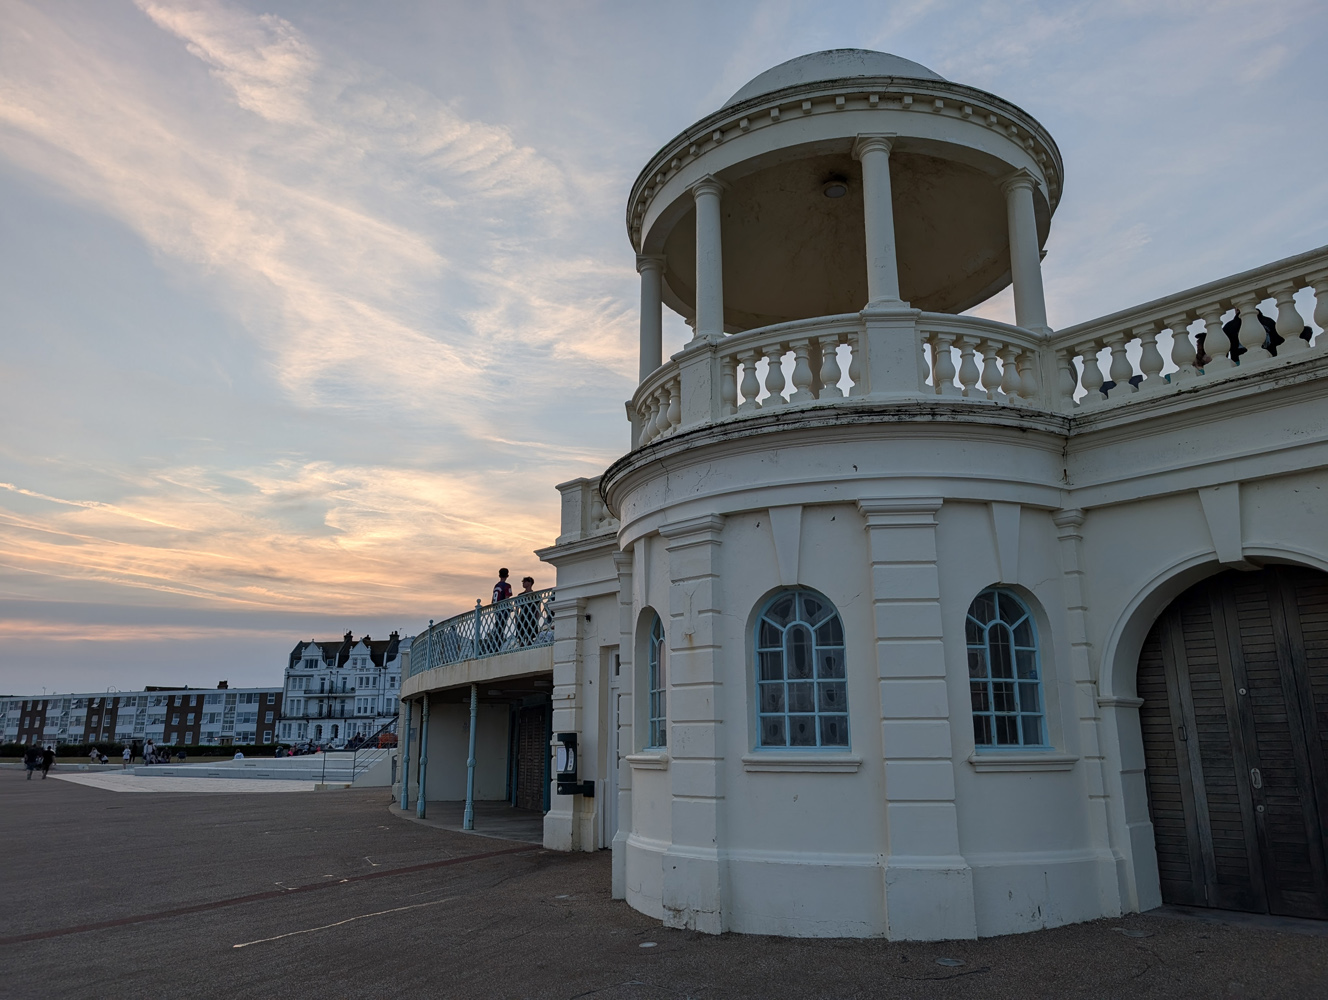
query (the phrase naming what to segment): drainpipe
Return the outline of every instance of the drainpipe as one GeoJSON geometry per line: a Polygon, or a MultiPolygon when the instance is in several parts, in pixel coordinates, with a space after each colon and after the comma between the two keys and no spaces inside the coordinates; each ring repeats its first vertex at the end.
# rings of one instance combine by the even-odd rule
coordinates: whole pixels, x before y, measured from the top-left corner
{"type": "Polygon", "coordinates": [[[400,771],[402,783],[400,806],[403,813],[408,809],[409,767],[409,748],[413,717],[413,707],[407,702],[407,714],[404,738],[401,742],[402,750],[402,758],[400,771]]]}
{"type": "Polygon", "coordinates": [[[420,752],[418,771],[417,815],[420,818],[425,818],[426,812],[426,773],[428,724],[430,711],[428,695],[426,694],[422,699],[421,719],[420,752]]]}
{"type": "Polygon", "coordinates": [[[466,800],[463,821],[463,830],[474,830],[474,775],[476,760],[476,735],[478,702],[477,685],[471,684],[469,748],[467,763],[467,775],[466,800]]]}

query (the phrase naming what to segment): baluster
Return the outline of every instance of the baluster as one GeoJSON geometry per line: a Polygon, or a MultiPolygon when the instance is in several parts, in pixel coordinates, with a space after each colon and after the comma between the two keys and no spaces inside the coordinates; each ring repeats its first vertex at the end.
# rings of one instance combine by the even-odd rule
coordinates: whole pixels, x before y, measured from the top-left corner
{"type": "Polygon", "coordinates": [[[666,432],[671,432],[679,426],[681,421],[681,409],[680,380],[674,379],[669,384],[668,388],[667,421],[666,432]]]}
{"type": "Polygon", "coordinates": [[[991,400],[996,400],[999,394],[1001,381],[1001,373],[997,362],[995,342],[984,340],[979,345],[979,349],[983,356],[982,379],[982,387],[986,392],[986,399],[991,400]]]}
{"type": "Polygon", "coordinates": [[[1273,356],[1263,348],[1267,333],[1257,314],[1258,296],[1252,293],[1232,299],[1233,306],[1237,309],[1241,321],[1238,336],[1240,343],[1247,351],[1240,356],[1239,363],[1245,367],[1266,361],[1273,356]]]}
{"type": "Polygon", "coordinates": [[[1039,402],[1041,388],[1038,381],[1036,352],[1023,348],[1018,354],[1017,363],[1017,369],[1020,379],[1020,392],[1021,398],[1031,403],[1039,402]]]}
{"type": "Polygon", "coordinates": [[[662,387],[655,392],[656,400],[654,434],[656,438],[661,436],[669,429],[668,414],[669,395],[666,388],[662,387]]]}
{"type": "Polygon", "coordinates": [[[657,404],[655,397],[652,393],[643,403],[638,411],[641,416],[640,444],[645,446],[654,436],[655,422],[657,414],[655,408],[657,404]]]}
{"type": "Polygon", "coordinates": [[[1123,332],[1119,332],[1103,339],[1111,351],[1111,359],[1109,369],[1109,377],[1116,385],[1109,393],[1117,399],[1137,391],[1137,387],[1129,382],[1134,373],[1126,351],[1126,339],[1133,339],[1123,332]]]}
{"type": "Polygon", "coordinates": [[[933,382],[936,393],[942,395],[958,395],[961,391],[955,384],[956,370],[953,359],[952,346],[955,340],[955,334],[941,332],[935,335],[933,341],[933,382]]]}
{"type": "Polygon", "coordinates": [[[855,336],[851,335],[846,341],[850,347],[850,363],[848,372],[852,385],[850,389],[850,396],[863,396],[870,390],[864,377],[865,371],[865,362],[863,356],[865,348],[865,333],[859,331],[855,336]]]}
{"type": "Polygon", "coordinates": [[[1135,328],[1133,332],[1141,341],[1140,369],[1144,377],[1138,389],[1144,392],[1158,392],[1167,385],[1161,375],[1164,365],[1164,361],[1157,346],[1158,325],[1155,323],[1135,328]]]}
{"type": "Polygon", "coordinates": [[[1078,378],[1070,351],[1063,349],[1056,352],[1058,374],[1058,391],[1062,409],[1071,410],[1076,405],[1074,397],[1078,382],[1078,378]]]}
{"type": "Polygon", "coordinates": [[[782,394],[786,384],[782,369],[783,345],[777,345],[770,348],[766,353],[768,365],[765,387],[769,394],[763,403],[763,407],[776,407],[785,405],[787,401],[782,394]]]}
{"type": "Polygon", "coordinates": [[[793,345],[795,360],[792,376],[792,381],[794,389],[789,398],[789,402],[798,403],[814,401],[816,397],[812,388],[814,379],[810,361],[810,346],[808,340],[802,340],[793,345]]]}
{"type": "Polygon", "coordinates": [[[1319,326],[1320,330],[1316,337],[1313,346],[1321,350],[1328,346],[1328,272],[1322,272],[1309,277],[1309,282],[1315,293],[1316,303],[1313,313],[1314,322],[1319,326]]]}
{"type": "Polygon", "coordinates": [[[1199,313],[1205,324],[1205,338],[1203,348],[1207,360],[1200,359],[1203,370],[1205,375],[1218,373],[1232,368],[1234,364],[1230,358],[1231,345],[1228,337],[1222,328],[1221,316],[1223,311],[1219,305],[1214,304],[1199,313]]]}
{"type": "Polygon", "coordinates": [[[743,373],[741,388],[743,399],[738,408],[739,412],[748,412],[758,410],[761,405],[757,400],[760,389],[760,384],[756,369],[759,355],[756,351],[747,351],[741,358],[743,373]]]}
{"type": "Polygon", "coordinates": [[[961,393],[964,397],[971,398],[976,396],[975,390],[981,374],[974,359],[974,349],[977,344],[976,340],[966,337],[960,337],[957,341],[961,351],[961,361],[958,374],[959,381],[963,387],[961,393]]]}
{"type": "Polygon", "coordinates": [[[821,369],[823,362],[821,338],[813,336],[808,338],[807,344],[808,350],[808,362],[812,376],[810,388],[814,399],[822,398],[823,383],[820,376],[821,369]]]}
{"type": "Polygon", "coordinates": [[[1173,383],[1180,383],[1197,375],[1196,364],[1197,355],[1195,345],[1188,331],[1188,321],[1184,315],[1165,320],[1165,325],[1171,329],[1172,338],[1171,361],[1177,365],[1177,371],[1172,373],[1173,383]]]}
{"type": "Polygon", "coordinates": [[[1021,380],[1016,361],[1019,352],[1017,347],[1007,344],[1000,347],[999,354],[1003,367],[1000,389],[1005,394],[1007,401],[1012,404],[1017,404],[1022,394],[1021,380]]]}
{"type": "Polygon", "coordinates": [[[839,342],[839,335],[834,335],[821,338],[820,342],[822,357],[819,375],[821,385],[819,399],[842,398],[843,393],[838,384],[842,376],[837,357],[837,350],[839,342]]]}
{"type": "Polygon", "coordinates": [[[1085,394],[1081,401],[1081,406],[1089,408],[1101,405],[1106,400],[1100,389],[1105,381],[1098,358],[1098,341],[1093,340],[1077,348],[1082,358],[1083,369],[1081,381],[1085,394]]]}
{"type": "Polygon", "coordinates": [[[1279,357],[1295,354],[1307,349],[1310,345],[1300,337],[1306,325],[1295,304],[1293,296],[1297,290],[1296,284],[1288,282],[1270,289],[1270,293],[1274,296],[1278,311],[1275,328],[1277,333],[1284,341],[1277,349],[1279,357]]]}
{"type": "Polygon", "coordinates": [[[725,417],[731,416],[737,411],[737,393],[736,372],[737,360],[735,356],[730,355],[722,358],[721,381],[721,415],[725,417]]]}
{"type": "Polygon", "coordinates": [[[1321,271],[1320,274],[1309,276],[1309,285],[1315,293],[1315,323],[1320,326],[1313,346],[1322,350],[1328,346],[1328,271],[1321,271]]]}

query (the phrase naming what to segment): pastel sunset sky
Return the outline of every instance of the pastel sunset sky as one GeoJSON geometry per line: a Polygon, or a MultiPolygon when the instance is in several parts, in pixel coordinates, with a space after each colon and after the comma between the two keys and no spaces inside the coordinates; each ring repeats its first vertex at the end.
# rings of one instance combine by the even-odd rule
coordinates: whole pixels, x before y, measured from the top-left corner
{"type": "MultiPolygon", "coordinates": [[[[1150,2],[601,2],[264,0],[5,0],[0,22],[0,693],[21,694],[163,684],[278,684],[288,650],[300,639],[414,631],[474,604],[502,564],[551,586],[554,574],[532,554],[557,536],[557,482],[599,472],[628,446],[623,404],[635,386],[637,277],[622,215],[631,181],[657,148],[769,66],[819,48],[887,49],[1018,104],[1048,127],[1064,155],[1067,182],[1044,262],[1051,323],[1059,327],[1328,243],[1328,9],[1321,0],[1150,2]]],[[[1005,293],[976,311],[1009,319],[1005,293]]],[[[676,316],[666,324],[667,350],[686,333],[676,316]]]]}

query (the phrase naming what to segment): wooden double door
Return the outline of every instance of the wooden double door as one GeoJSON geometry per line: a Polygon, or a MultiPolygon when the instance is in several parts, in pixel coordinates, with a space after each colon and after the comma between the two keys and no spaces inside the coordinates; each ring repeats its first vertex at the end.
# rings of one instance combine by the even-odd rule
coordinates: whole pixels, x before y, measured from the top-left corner
{"type": "Polygon", "coordinates": [[[1152,627],[1140,655],[1138,686],[1150,811],[1155,833],[1162,897],[1164,902],[1328,920],[1328,670],[1328,574],[1280,565],[1257,572],[1225,572],[1191,588],[1174,601],[1152,627]]]}

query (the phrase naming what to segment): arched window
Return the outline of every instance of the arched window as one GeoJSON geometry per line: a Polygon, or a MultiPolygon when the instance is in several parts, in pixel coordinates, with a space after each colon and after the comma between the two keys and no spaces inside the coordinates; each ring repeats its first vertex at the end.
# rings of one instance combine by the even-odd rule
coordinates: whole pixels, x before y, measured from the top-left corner
{"type": "Polygon", "coordinates": [[[788,589],[774,596],[766,605],[756,624],[758,743],[759,747],[845,747],[849,746],[844,638],[840,617],[831,602],[813,591],[788,589]]]}
{"type": "Polygon", "coordinates": [[[649,748],[663,748],[667,746],[667,690],[665,636],[661,619],[655,615],[649,638],[648,655],[648,682],[649,714],[648,724],[649,748]]]}
{"type": "Polygon", "coordinates": [[[975,739],[977,747],[1040,747],[1046,744],[1038,646],[1035,624],[1026,605],[1009,590],[989,587],[976,597],[969,608],[966,623],[966,636],[975,739]]]}

